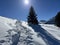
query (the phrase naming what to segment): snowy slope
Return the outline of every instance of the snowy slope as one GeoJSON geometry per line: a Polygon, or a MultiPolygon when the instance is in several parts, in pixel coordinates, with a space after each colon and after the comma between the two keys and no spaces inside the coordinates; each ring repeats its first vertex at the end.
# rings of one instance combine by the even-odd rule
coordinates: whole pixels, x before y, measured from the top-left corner
{"type": "Polygon", "coordinates": [[[52,37],[53,35],[56,39],[60,40],[60,28],[55,26],[56,25],[45,24],[41,24],[42,27],[51,34],[52,34],[52,37]]]}
{"type": "Polygon", "coordinates": [[[60,30],[59,32],[60,29],[60,28],[59,28],[55,26],[50,24],[46,24],[34,25],[30,24],[32,25],[28,25],[28,23],[24,21],[20,21],[13,19],[8,18],[0,16],[0,45],[60,45],[60,30]]]}
{"type": "MultiPolygon", "coordinates": [[[[13,28],[12,25],[13,27],[16,21],[16,20],[9,19],[1,16],[0,16],[0,41],[1,43],[5,42],[6,38],[4,37],[8,35],[8,32],[7,31],[13,28]]],[[[9,44],[5,44],[3,45],[7,45],[9,44]]]]}

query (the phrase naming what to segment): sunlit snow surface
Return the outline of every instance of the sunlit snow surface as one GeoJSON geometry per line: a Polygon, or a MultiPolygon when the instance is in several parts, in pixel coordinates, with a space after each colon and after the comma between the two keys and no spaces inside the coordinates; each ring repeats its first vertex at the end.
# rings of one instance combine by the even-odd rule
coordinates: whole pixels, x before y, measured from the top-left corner
{"type": "Polygon", "coordinates": [[[59,28],[54,25],[49,24],[45,24],[33,25],[29,26],[27,22],[23,21],[19,21],[14,19],[7,18],[0,16],[0,45],[57,45],[55,44],[60,45],[60,28],[59,28]]]}

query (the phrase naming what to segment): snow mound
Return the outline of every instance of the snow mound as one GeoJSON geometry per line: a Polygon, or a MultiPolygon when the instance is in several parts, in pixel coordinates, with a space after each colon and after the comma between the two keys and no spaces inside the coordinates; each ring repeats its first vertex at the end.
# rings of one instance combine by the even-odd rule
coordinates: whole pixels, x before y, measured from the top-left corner
{"type": "Polygon", "coordinates": [[[60,28],[56,27],[55,25],[47,24],[33,25],[31,24],[30,26],[27,22],[23,21],[19,21],[14,19],[12,19],[0,16],[0,45],[60,45],[60,30],[59,32],[60,28]]]}

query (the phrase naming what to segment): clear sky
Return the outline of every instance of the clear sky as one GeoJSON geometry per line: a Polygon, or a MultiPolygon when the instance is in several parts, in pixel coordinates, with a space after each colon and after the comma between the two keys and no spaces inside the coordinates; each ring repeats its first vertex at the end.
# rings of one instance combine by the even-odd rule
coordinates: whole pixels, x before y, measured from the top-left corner
{"type": "Polygon", "coordinates": [[[56,15],[59,10],[60,12],[60,0],[29,0],[29,4],[25,4],[25,2],[24,4],[25,0],[0,0],[0,16],[9,17],[10,18],[14,18],[20,20],[25,20],[26,22],[29,11],[30,6],[32,5],[34,8],[38,18],[38,20],[47,20],[56,15]]]}

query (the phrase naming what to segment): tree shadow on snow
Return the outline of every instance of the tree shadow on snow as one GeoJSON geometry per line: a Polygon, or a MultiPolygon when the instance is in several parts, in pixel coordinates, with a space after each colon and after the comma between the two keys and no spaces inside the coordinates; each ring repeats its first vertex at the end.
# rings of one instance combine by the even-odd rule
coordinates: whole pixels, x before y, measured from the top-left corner
{"type": "Polygon", "coordinates": [[[39,34],[38,35],[42,37],[42,38],[47,44],[48,45],[60,45],[60,41],[55,38],[48,32],[39,25],[34,25],[30,24],[32,25],[28,25],[33,28],[35,32],[39,32],[39,34]]]}

